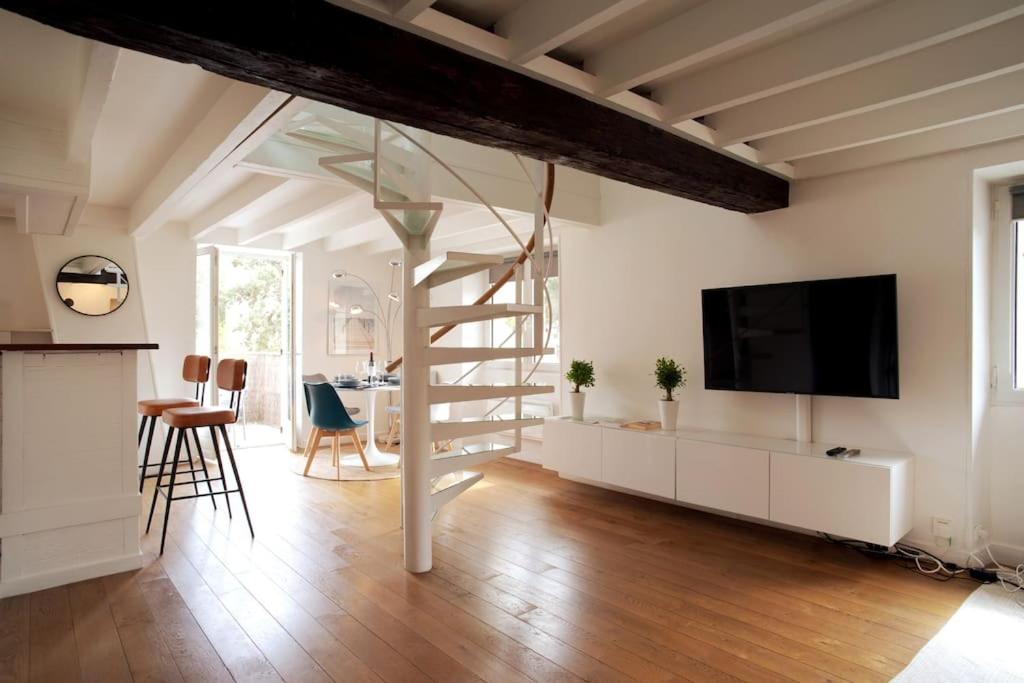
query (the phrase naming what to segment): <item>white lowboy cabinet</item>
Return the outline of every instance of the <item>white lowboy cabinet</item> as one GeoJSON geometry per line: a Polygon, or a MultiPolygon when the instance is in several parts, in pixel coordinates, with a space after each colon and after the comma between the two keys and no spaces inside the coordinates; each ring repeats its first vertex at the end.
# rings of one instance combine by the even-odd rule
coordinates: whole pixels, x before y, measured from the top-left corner
{"type": "Polygon", "coordinates": [[[0,410],[0,598],[140,567],[142,563],[139,540],[140,496],[138,492],[136,434],[136,353],[135,349],[87,351],[0,351],[0,410]]]}
{"type": "Polygon", "coordinates": [[[833,459],[824,454],[831,445],[696,430],[640,431],[621,428],[619,419],[576,421],[569,418],[551,418],[545,422],[543,455],[545,467],[558,471],[563,477],[772,523],[890,546],[909,532],[912,526],[914,479],[914,460],[910,454],[864,449],[860,457],[833,459]]]}

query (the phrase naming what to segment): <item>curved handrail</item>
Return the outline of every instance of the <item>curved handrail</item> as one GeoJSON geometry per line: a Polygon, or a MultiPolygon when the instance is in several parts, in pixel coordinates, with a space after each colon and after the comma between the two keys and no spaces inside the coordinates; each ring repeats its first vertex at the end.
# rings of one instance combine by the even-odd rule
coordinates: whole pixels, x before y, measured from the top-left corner
{"type": "MultiPolygon", "coordinates": [[[[531,236],[525,247],[520,241],[523,250],[505,273],[471,305],[480,305],[491,299],[498,290],[514,276],[516,268],[522,266],[528,258],[530,258],[535,247],[535,236],[531,236]]],[[[545,170],[545,178],[543,204],[545,225],[550,229],[550,210],[553,199],[555,180],[555,168],[553,163],[547,162],[545,170]]],[[[432,344],[456,327],[456,323],[441,327],[429,337],[432,344]]],[[[387,372],[392,372],[402,364],[404,358],[400,357],[389,363],[385,368],[387,372]]],[[[463,179],[456,174],[456,177],[472,191],[476,192],[463,179]]],[[[503,224],[508,228],[507,224],[502,220],[503,224]]],[[[403,136],[405,132],[399,131],[403,136]]]]}

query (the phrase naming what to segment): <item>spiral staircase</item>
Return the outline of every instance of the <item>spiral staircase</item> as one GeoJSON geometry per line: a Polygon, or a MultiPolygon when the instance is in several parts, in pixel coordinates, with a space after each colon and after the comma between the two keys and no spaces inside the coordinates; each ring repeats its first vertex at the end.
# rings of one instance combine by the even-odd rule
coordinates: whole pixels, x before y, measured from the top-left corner
{"type": "Polygon", "coordinates": [[[416,573],[431,569],[431,523],[440,508],[484,478],[482,473],[471,469],[522,450],[522,429],[542,424],[544,419],[524,414],[522,397],[553,392],[555,387],[528,382],[544,356],[550,331],[550,302],[546,300],[545,227],[550,241],[549,211],[553,189],[553,167],[537,163],[532,173],[517,156],[517,160],[537,193],[533,235],[525,245],[501,214],[452,168],[430,151],[428,135],[340,109],[336,117],[319,113],[300,115],[282,133],[324,152],[317,162],[321,168],[372,194],[374,205],[404,246],[403,305],[403,357],[389,364],[388,371],[402,368],[402,495],[406,569],[416,573]],[[432,200],[429,181],[433,172],[451,173],[505,226],[521,253],[500,282],[515,281],[515,303],[492,303],[494,285],[471,305],[431,306],[431,289],[503,264],[501,256],[450,251],[431,255],[430,240],[444,214],[444,204],[432,200]],[[514,332],[497,347],[435,346],[446,333],[462,324],[503,318],[515,318],[514,332]],[[511,359],[514,363],[513,383],[488,385],[462,383],[486,362],[511,359]],[[431,421],[431,405],[471,402],[493,403],[498,403],[474,417],[431,421]],[[432,366],[471,365],[453,383],[431,384],[432,366]],[[484,437],[512,432],[512,443],[484,437]],[[457,445],[450,449],[432,449],[437,442],[457,445]]]}

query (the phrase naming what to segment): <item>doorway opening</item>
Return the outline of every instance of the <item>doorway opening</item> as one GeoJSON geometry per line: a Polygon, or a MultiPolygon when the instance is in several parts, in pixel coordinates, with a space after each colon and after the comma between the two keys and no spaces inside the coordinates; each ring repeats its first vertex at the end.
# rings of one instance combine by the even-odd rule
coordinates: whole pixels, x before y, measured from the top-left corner
{"type": "MultiPolygon", "coordinates": [[[[202,246],[197,253],[196,272],[196,353],[211,356],[214,369],[221,359],[231,358],[244,359],[249,364],[239,421],[234,427],[233,442],[240,448],[286,444],[292,446],[294,403],[290,389],[295,370],[293,303],[293,255],[289,252],[221,246],[202,246]]],[[[215,389],[215,384],[211,387],[215,404],[227,405],[228,395],[215,389]]]]}

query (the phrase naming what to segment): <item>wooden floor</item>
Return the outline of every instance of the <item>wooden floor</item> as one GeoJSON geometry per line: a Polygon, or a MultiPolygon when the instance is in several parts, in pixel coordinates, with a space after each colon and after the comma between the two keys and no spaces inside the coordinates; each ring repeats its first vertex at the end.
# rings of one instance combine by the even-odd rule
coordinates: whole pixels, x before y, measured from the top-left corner
{"type": "Polygon", "coordinates": [[[889,680],[956,610],[973,586],[961,581],[940,584],[811,538],[639,499],[562,480],[534,466],[504,460],[485,468],[486,479],[445,508],[434,523],[434,571],[414,577],[400,569],[399,481],[340,483],[303,479],[288,470],[298,457],[277,449],[239,451],[258,538],[252,543],[239,512],[230,523],[223,507],[215,515],[208,500],[175,503],[166,555],[156,558],[157,532],[147,537],[145,569],[0,601],[0,681],[240,680],[339,681],[544,681],[889,680]]]}

